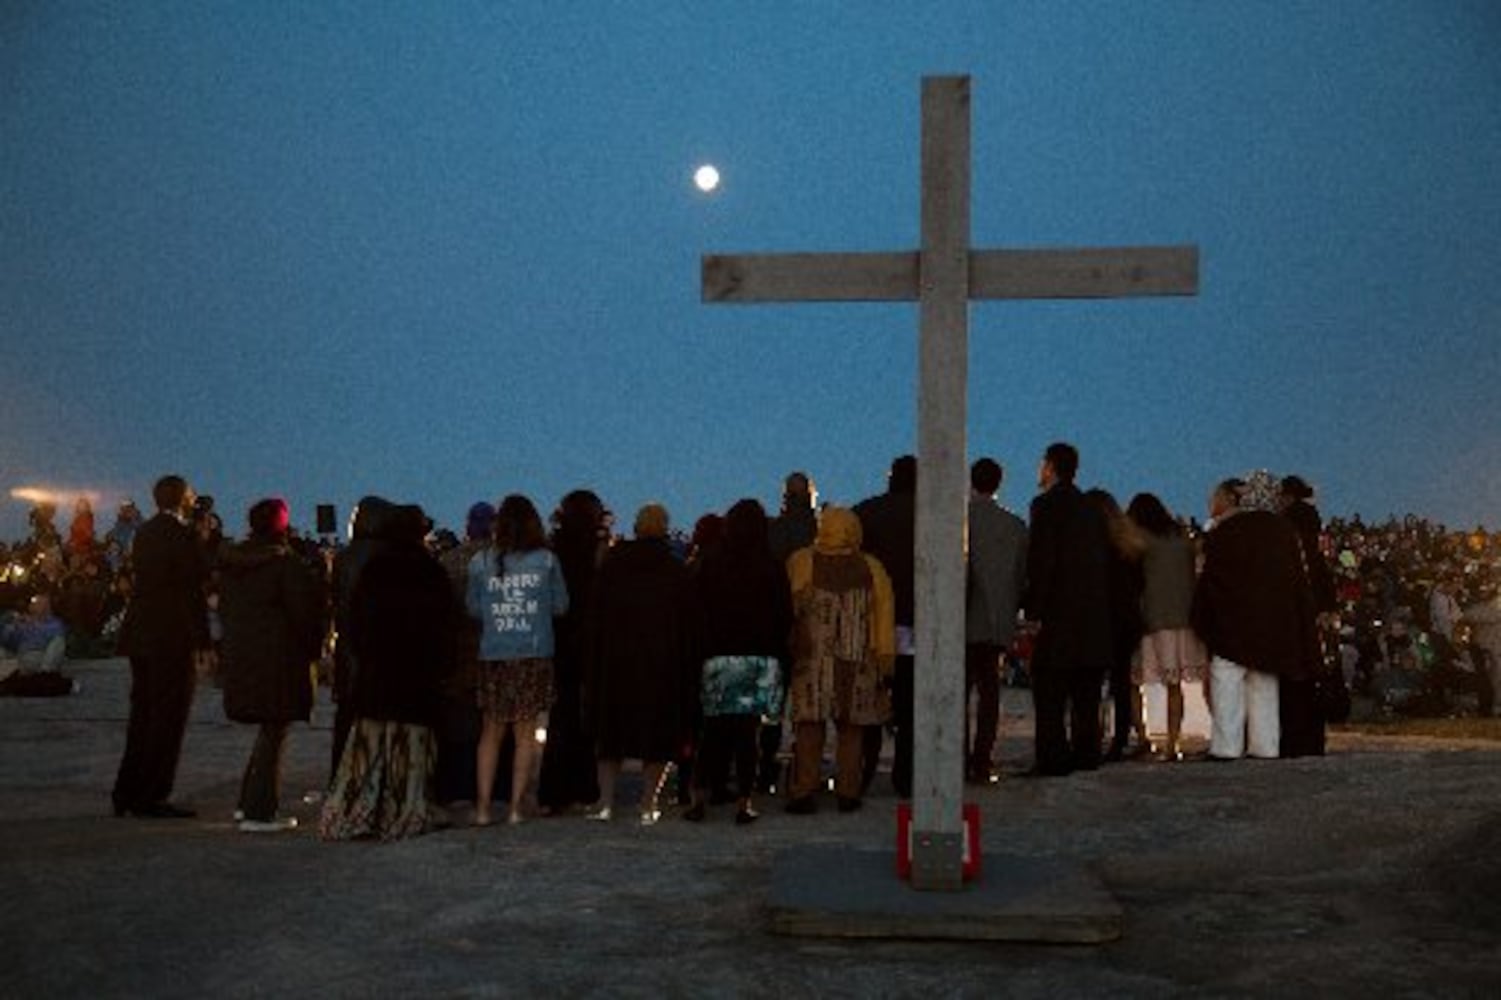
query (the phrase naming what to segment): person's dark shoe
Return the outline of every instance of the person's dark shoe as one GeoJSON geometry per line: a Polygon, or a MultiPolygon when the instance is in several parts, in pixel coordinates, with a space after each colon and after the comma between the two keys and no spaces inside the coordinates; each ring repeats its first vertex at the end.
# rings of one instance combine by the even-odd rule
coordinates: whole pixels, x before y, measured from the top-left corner
{"type": "Polygon", "coordinates": [[[737,811],[734,822],[738,826],[744,826],[749,825],[759,819],[760,815],[756,810],[750,807],[746,807],[737,811]]]}
{"type": "Polygon", "coordinates": [[[706,816],[706,809],[704,804],[700,802],[692,805],[682,814],[682,818],[686,821],[697,823],[703,821],[706,816]]]}
{"type": "Polygon", "coordinates": [[[839,813],[851,813],[859,810],[862,806],[862,800],[858,798],[839,797],[837,806],[839,813]]]}
{"type": "Polygon", "coordinates": [[[144,818],[163,819],[180,819],[195,818],[197,814],[194,810],[173,805],[162,801],[143,808],[132,810],[133,815],[144,818]]]}
{"type": "Polygon", "coordinates": [[[815,813],[817,809],[816,801],[811,795],[793,799],[786,804],[785,811],[790,814],[799,815],[809,815],[815,813]]]}
{"type": "Polygon", "coordinates": [[[1103,756],[1103,763],[1115,763],[1122,762],[1125,758],[1125,746],[1121,744],[1113,744],[1103,756]]]}

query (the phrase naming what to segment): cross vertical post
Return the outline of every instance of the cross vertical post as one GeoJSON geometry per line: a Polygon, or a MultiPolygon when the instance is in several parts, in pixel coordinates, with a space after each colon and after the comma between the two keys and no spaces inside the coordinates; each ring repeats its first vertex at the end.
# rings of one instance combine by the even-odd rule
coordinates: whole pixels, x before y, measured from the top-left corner
{"type": "Polygon", "coordinates": [[[952,890],[962,887],[962,786],[965,607],[965,532],[967,517],[966,409],[969,289],[970,91],[968,78],[925,78],[922,86],[920,305],[915,590],[914,734],[913,792],[911,880],[914,888],[952,890]]]}

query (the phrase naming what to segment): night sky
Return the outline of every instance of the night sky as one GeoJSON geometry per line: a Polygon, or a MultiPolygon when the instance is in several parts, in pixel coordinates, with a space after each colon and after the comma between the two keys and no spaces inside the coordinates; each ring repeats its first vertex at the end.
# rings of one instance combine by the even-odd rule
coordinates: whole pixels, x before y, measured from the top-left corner
{"type": "MultiPolygon", "coordinates": [[[[367,492],[419,503],[451,527],[473,500],[522,491],[547,512],[569,488],[591,486],[625,519],[645,500],[663,500],[681,526],[748,495],[774,509],[784,473],[805,468],[828,500],[847,504],[882,489],[891,457],[915,449],[916,305],[704,306],[698,260],[708,252],[910,250],[919,244],[919,93],[924,74],[973,76],[972,241],[986,248],[1197,243],[1202,253],[1199,297],[1099,302],[978,303],[971,307],[970,448],[1008,467],[1002,501],[1024,511],[1043,447],[1060,438],[1081,448],[1081,485],[1157,493],[1176,511],[1201,516],[1215,480],[1261,466],[1310,479],[1327,514],[1417,512],[1459,526],[1501,526],[1501,3],[1471,2],[814,3],[90,3],[8,0],[0,19],[0,489],[96,490],[107,507],[174,470],[217,499],[231,531],[257,496],[283,494],[305,528],[320,501],[347,507],[367,492]],[[724,184],[707,196],[691,184],[700,163],[719,167],[724,184]]],[[[0,539],[23,534],[27,504],[0,496],[0,539]]]]}

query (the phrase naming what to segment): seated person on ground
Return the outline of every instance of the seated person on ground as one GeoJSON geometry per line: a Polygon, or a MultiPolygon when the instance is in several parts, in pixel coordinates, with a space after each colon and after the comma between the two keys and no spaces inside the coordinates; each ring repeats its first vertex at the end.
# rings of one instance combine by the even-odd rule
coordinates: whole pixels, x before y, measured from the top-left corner
{"type": "Polygon", "coordinates": [[[63,624],[52,612],[50,598],[45,594],[36,594],[30,600],[26,613],[8,622],[0,635],[0,644],[16,659],[16,670],[0,682],[0,693],[19,696],[51,696],[71,693],[74,684],[60,673],[65,649],[65,629],[63,624]]]}

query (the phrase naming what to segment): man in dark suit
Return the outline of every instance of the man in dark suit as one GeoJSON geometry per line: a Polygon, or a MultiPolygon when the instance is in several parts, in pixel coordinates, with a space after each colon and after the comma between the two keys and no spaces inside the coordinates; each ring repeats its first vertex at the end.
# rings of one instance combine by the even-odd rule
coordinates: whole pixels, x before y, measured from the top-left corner
{"type": "Polygon", "coordinates": [[[1035,774],[1051,776],[1098,768],[1101,755],[1099,713],[1100,687],[1111,658],[1111,628],[1108,578],[1109,534],[1103,515],[1074,485],[1079,453],[1070,445],[1056,442],[1047,448],[1038,473],[1042,492],[1031,504],[1027,562],[1028,580],[1026,607],[1029,618],[1041,623],[1031,665],[1035,720],[1035,774]]]}
{"type": "Polygon", "coordinates": [[[132,546],[133,592],[122,628],[121,643],[130,660],[132,682],[126,744],[112,796],[115,814],[154,818],[193,817],[193,811],[169,803],[194,688],[193,652],[208,645],[205,587],[206,569],[201,550],[187,522],[196,496],[182,476],[167,475],[157,482],[152,493],[159,512],[137,530],[132,546]]]}
{"type": "MultiPolygon", "coordinates": [[[[894,594],[897,647],[892,685],[892,709],[895,746],[892,773],[893,787],[901,798],[911,797],[913,769],[915,542],[917,458],[906,454],[893,460],[889,470],[887,492],[858,502],[853,509],[861,524],[864,551],[878,560],[890,578],[894,594]]],[[[881,727],[870,727],[866,733],[864,785],[868,786],[874,775],[881,746],[881,727]]]]}

